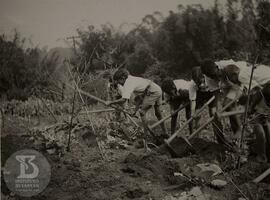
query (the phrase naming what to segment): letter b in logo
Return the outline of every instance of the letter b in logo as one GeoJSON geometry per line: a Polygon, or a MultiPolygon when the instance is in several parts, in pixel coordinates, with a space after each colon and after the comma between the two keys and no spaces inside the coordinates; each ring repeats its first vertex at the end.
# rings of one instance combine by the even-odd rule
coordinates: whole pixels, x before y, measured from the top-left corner
{"type": "Polygon", "coordinates": [[[37,165],[32,162],[37,157],[34,155],[17,155],[16,158],[16,160],[20,162],[20,175],[16,178],[19,178],[32,179],[37,177],[39,173],[39,169],[37,165]]]}

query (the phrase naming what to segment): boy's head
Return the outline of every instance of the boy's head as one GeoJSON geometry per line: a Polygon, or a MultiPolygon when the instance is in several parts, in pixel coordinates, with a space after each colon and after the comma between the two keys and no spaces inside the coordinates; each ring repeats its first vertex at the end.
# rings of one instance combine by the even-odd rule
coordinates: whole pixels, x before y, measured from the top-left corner
{"type": "Polygon", "coordinates": [[[218,66],[214,63],[215,62],[209,59],[206,59],[202,62],[201,67],[202,73],[211,78],[217,80],[219,79],[219,70],[218,66]]]}
{"type": "Polygon", "coordinates": [[[195,66],[197,67],[193,67],[192,70],[192,79],[200,89],[202,86],[203,88],[205,87],[204,78],[202,71],[200,66],[195,66]]]}
{"type": "Polygon", "coordinates": [[[117,84],[124,85],[125,82],[128,77],[129,73],[126,69],[122,68],[120,69],[119,69],[114,73],[113,78],[113,79],[117,84]]]}
{"type": "Polygon", "coordinates": [[[163,80],[163,81],[161,85],[162,90],[168,95],[171,96],[176,96],[177,93],[177,89],[173,81],[173,80],[168,78],[168,79],[163,80]]]}
{"type": "Polygon", "coordinates": [[[233,83],[233,84],[237,84],[239,85],[242,83],[240,82],[238,76],[239,78],[240,69],[235,65],[226,65],[228,66],[224,67],[223,72],[224,77],[225,75],[225,79],[226,79],[233,83]]]}

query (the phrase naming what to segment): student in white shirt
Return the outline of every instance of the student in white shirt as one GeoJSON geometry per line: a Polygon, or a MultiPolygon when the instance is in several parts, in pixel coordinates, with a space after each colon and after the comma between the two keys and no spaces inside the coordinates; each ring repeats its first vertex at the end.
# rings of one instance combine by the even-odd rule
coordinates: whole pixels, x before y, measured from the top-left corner
{"type": "MultiPolygon", "coordinates": [[[[119,100],[111,101],[107,102],[107,105],[114,104],[125,104],[130,99],[132,94],[136,95],[134,96],[142,95],[143,97],[139,112],[141,117],[144,128],[145,134],[147,131],[147,129],[146,114],[151,107],[154,106],[155,114],[158,120],[162,119],[161,111],[160,110],[160,106],[162,102],[162,91],[160,87],[152,81],[150,80],[139,77],[137,77],[130,75],[126,69],[120,69],[115,72],[115,73],[113,77],[114,81],[118,84],[122,85],[123,86],[122,91],[122,96],[119,100]]],[[[165,124],[163,123],[162,122],[161,126],[163,133],[161,137],[168,137],[166,131],[165,124]]]]}
{"type": "MultiPolygon", "coordinates": [[[[209,113],[210,117],[215,116],[215,117],[212,124],[213,126],[213,131],[216,137],[218,143],[222,144],[226,144],[226,140],[222,131],[223,127],[221,122],[215,115],[218,106],[219,96],[219,90],[217,86],[217,82],[213,81],[209,79],[207,82],[207,77],[203,75],[201,68],[201,67],[197,66],[199,67],[193,67],[192,70],[192,80],[190,86],[189,93],[190,91],[191,111],[191,115],[193,116],[195,112],[195,110],[201,107],[213,96],[215,96],[215,100],[211,103],[209,105],[209,113]]],[[[195,127],[197,127],[198,120],[197,118],[197,122],[195,119],[195,127]]]]}
{"type": "MultiPolygon", "coordinates": [[[[173,113],[182,105],[189,102],[189,95],[190,81],[188,81],[181,79],[175,80],[169,79],[165,79],[162,83],[161,87],[163,92],[165,93],[165,100],[169,103],[170,107],[171,113],[173,113]]],[[[171,121],[171,134],[175,133],[177,123],[178,113],[176,113],[172,116],[171,121]]],[[[186,119],[188,120],[191,116],[190,106],[189,104],[185,107],[186,119]]],[[[192,123],[189,124],[189,130],[191,134],[192,132],[192,123]]]]}
{"type": "MultiPolygon", "coordinates": [[[[209,59],[206,59],[202,64],[202,71],[208,79],[210,79],[216,82],[219,86],[220,90],[220,94],[222,93],[225,98],[224,103],[225,105],[230,101],[238,97],[239,96],[240,98],[240,87],[238,83],[236,84],[232,84],[232,83],[226,74],[226,70],[230,70],[228,66],[232,66],[233,60],[225,60],[217,62],[215,62],[209,59]]],[[[230,116],[229,118],[232,130],[234,134],[235,139],[239,139],[241,134],[241,124],[240,117],[235,115],[236,116],[230,116]]],[[[237,73],[239,73],[239,68],[236,67],[236,68],[232,70],[236,73],[230,75],[231,80],[236,79],[238,82],[238,78],[234,78],[237,77],[237,73]]],[[[237,108],[237,104],[236,103],[231,106],[231,107],[226,110],[229,111],[233,110],[237,108]]]]}

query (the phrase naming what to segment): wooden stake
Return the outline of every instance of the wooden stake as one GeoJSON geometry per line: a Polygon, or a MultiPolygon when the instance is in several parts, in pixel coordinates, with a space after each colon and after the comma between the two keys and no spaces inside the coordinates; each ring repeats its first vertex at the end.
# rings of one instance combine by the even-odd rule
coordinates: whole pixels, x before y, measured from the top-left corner
{"type": "MultiPolygon", "coordinates": [[[[105,105],[106,105],[106,101],[102,100],[102,99],[95,96],[89,93],[82,90],[77,87],[76,90],[82,94],[91,98],[105,105]]],[[[123,109],[113,105],[108,105],[111,107],[122,112],[127,115],[129,119],[131,119],[132,114],[123,109]]],[[[133,120],[135,119],[130,120],[133,122],[131,123],[135,123],[133,124],[138,127],[138,124],[133,120]]],[[[66,85],[75,90],[73,87],[68,84],[66,85]]]]}
{"type": "MultiPolygon", "coordinates": [[[[246,125],[248,115],[248,111],[250,102],[250,94],[252,82],[254,72],[255,68],[255,65],[258,59],[259,55],[257,55],[252,65],[252,67],[250,77],[248,91],[247,93],[248,95],[247,101],[245,107],[244,119],[243,122],[241,134],[239,145],[239,149],[242,149],[243,145],[244,137],[246,127],[247,123],[246,125]]],[[[237,162],[237,168],[240,168],[240,158],[241,158],[239,155],[237,162]]]]}
{"type": "MultiPolygon", "coordinates": [[[[89,113],[96,113],[109,112],[113,112],[117,110],[113,108],[107,108],[109,109],[105,109],[93,110],[86,112],[88,113],[84,112],[80,112],[79,115],[83,115],[89,113]]],[[[131,109],[135,108],[133,107],[129,108],[131,109]]],[[[125,109],[128,110],[130,109],[125,109]]]]}
{"type": "Polygon", "coordinates": [[[70,120],[69,127],[68,138],[67,151],[70,151],[70,147],[71,135],[72,128],[74,115],[75,105],[76,93],[74,90],[74,93],[72,103],[72,108],[70,120]]]}
{"type": "MultiPolygon", "coordinates": [[[[164,140],[166,145],[172,154],[176,156],[177,154],[170,145],[170,144],[174,139],[174,138],[179,136],[180,132],[184,129],[183,127],[187,126],[193,119],[193,118],[198,116],[203,110],[203,109],[211,103],[215,98],[216,97],[212,97],[199,111],[198,110],[195,116],[190,118],[182,127],[171,136],[168,140],[164,140]]],[[[189,141],[189,139],[191,139],[198,133],[206,126],[214,120],[215,116],[213,116],[205,123],[194,132],[187,138],[185,136],[181,136],[187,143],[188,144],[192,147],[192,146],[189,141]]],[[[221,109],[221,112],[225,111],[225,110],[233,104],[237,99],[233,100],[221,109]]]]}
{"type": "MultiPolygon", "coordinates": [[[[201,126],[194,132],[187,138],[190,139],[191,139],[204,128],[210,123],[214,120],[215,116],[212,116],[210,119],[201,126]]],[[[233,100],[223,107],[220,112],[222,113],[224,111],[232,105],[237,99],[233,100]]]]}
{"type": "Polygon", "coordinates": [[[174,115],[176,114],[188,105],[190,103],[186,103],[181,106],[171,114],[167,116],[155,123],[149,126],[150,129],[152,129],[156,127],[165,121],[170,118],[174,115]]]}
{"type": "Polygon", "coordinates": [[[254,183],[258,183],[268,176],[270,173],[270,168],[264,172],[259,176],[253,180],[254,183]]]}
{"type": "MultiPolygon", "coordinates": [[[[88,112],[88,110],[86,106],[86,104],[83,98],[82,99],[82,95],[80,91],[79,90],[78,84],[76,82],[71,72],[70,68],[69,67],[69,72],[72,78],[75,85],[75,90],[72,86],[73,91],[74,89],[74,93],[77,91],[81,99],[81,100],[85,106],[84,107],[86,112],[88,112]]],[[[96,137],[95,139],[99,149],[100,154],[103,160],[107,160],[106,158],[106,154],[103,153],[101,146],[98,140],[97,139],[96,137]]],[[[91,127],[95,135],[96,135],[96,132],[94,126],[90,117],[88,113],[87,115],[88,119],[91,125],[91,127]]],[[[69,63],[70,65],[70,62],[69,63]]]]}
{"type": "Polygon", "coordinates": [[[171,143],[174,139],[176,137],[177,137],[182,130],[196,117],[200,115],[200,114],[204,109],[205,108],[212,102],[213,102],[215,98],[214,96],[206,102],[196,113],[194,116],[192,116],[189,120],[185,122],[179,130],[178,130],[167,140],[166,141],[167,144],[171,143]]]}

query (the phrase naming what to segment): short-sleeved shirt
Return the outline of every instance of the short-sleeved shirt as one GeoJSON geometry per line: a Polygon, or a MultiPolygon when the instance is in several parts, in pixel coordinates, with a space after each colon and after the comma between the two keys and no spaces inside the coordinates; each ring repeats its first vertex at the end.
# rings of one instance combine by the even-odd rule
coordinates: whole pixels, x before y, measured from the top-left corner
{"type": "MultiPolygon", "coordinates": [[[[257,86],[261,87],[263,85],[270,80],[270,66],[262,65],[257,65],[255,69],[254,70],[253,76],[251,84],[251,89],[257,86]]],[[[238,78],[241,83],[242,86],[248,88],[250,80],[250,78],[252,70],[252,65],[244,61],[236,61],[238,62],[230,63],[238,67],[240,71],[239,72],[239,76],[238,78]]]]}
{"type": "Polygon", "coordinates": [[[225,67],[229,65],[231,65],[235,64],[235,61],[231,59],[227,60],[223,60],[217,61],[215,63],[218,67],[219,69],[223,69],[225,67]]]}
{"type": "Polygon", "coordinates": [[[190,81],[187,81],[183,79],[178,79],[173,81],[175,86],[176,86],[177,91],[182,90],[188,90],[190,86],[190,81]]]}
{"type": "MultiPolygon", "coordinates": [[[[117,86],[118,92],[121,96],[122,98],[123,90],[123,86],[119,84],[117,86]]],[[[130,99],[129,98],[130,102],[132,102],[133,104],[135,96],[134,93],[132,93],[130,99]]]]}
{"type": "Polygon", "coordinates": [[[177,89],[177,91],[181,90],[185,90],[188,91],[190,101],[191,100],[193,100],[195,95],[195,99],[196,99],[196,95],[197,87],[195,83],[193,82],[195,81],[187,81],[182,79],[178,79],[173,81],[177,89]]]}
{"type": "MultiPolygon", "coordinates": [[[[178,79],[173,81],[176,88],[178,92],[181,90],[187,91],[189,96],[189,100],[196,100],[197,92],[197,86],[193,80],[189,81],[187,81],[183,79],[178,79]]],[[[169,98],[165,93],[165,99],[169,99],[169,98]]]]}
{"type": "Polygon", "coordinates": [[[198,88],[196,84],[193,80],[189,81],[184,80],[182,79],[178,79],[173,81],[177,89],[177,91],[182,90],[187,90],[189,95],[189,100],[196,100],[197,96],[197,92],[198,88]]]}
{"type": "MultiPolygon", "coordinates": [[[[270,82],[270,66],[264,65],[256,65],[256,67],[254,71],[253,78],[259,86],[261,86],[268,82],[269,80],[270,82]]],[[[247,67],[251,70],[249,70],[251,74],[252,65],[247,65],[247,67]]]]}
{"type": "MultiPolygon", "coordinates": [[[[238,67],[239,69],[238,80],[240,81],[241,85],[242,86],[236,86],[232,87],[230,91],[228,92],[227,97],[233,99],[241,90],[242,92],[243,88],[248,88],[249,86],[250,78],[252,69],[252,65],[244,61],[236,61],[238,62],[231,60],[224,60],[222,61],[216,62],[220,69],[222,69],[226,68],[226,66],[230,65],[234,65],[238,67]]],[[[270,67],[265,65],[257,65],[256,69],[254,70],[253,77],[251,84],[251,89],[257,86],[261,87],[264,84],[270,80],[270,67]]]]}
{"type": "Polygon", "coordinates": [[[134,77],[136,76],[129,75],[125,82],[123,86],[122,93],[122,98],[129,99],[130,99],[132,93],[136,94],[134,95],[139,95],[144,93],[145,90],[148,86],[148,92],[154,94],[162,94],[161,89],[158,85],[153,82],[153,81],[139,77],[134,77]],[[150,83],[150,87],[149,85],[150,83]]]}
{"type": "MultiPolygon", "coordinates": [[[[237,61],[239,62],[235,62],[234,66],[235,65],[240,69],[238,79],[240,82],[242,87],[244,87],[248,88],[249,86],[250,79],[252,68],[251,66],[249,67],[247,62],[241,61],[237,61]]],[[[256,71],[254,71],[253,78],[251,84],[251,89],[257,86],[260,86],[260,83],[256,81],[260,79],[259,78],[256,71]]]]}

